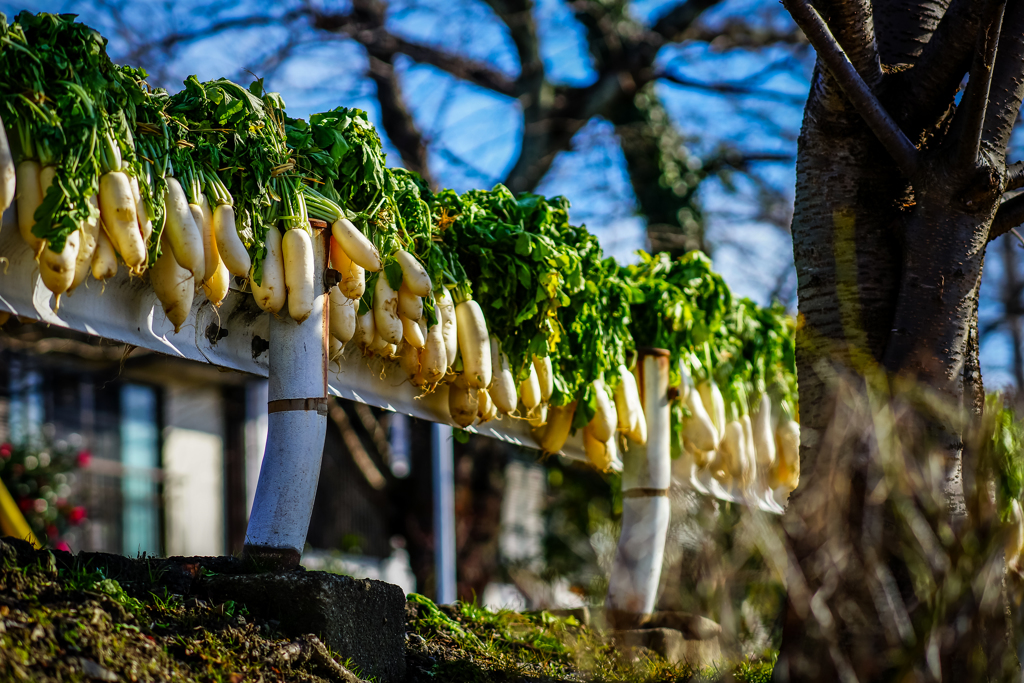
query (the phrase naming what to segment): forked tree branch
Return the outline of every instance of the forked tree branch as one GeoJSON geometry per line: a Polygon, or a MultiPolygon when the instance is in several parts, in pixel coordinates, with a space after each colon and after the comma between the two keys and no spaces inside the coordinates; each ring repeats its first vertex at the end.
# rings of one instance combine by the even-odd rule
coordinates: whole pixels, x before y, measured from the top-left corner
{"type": "Polygon", "coordinates": [[[1016,228],[1024,222],[1024,194],[1021,194],[1004,201],[1000,204],[992,223],[989,234],[989,242],[1007,233],[1016,228]]]}
{"type": "Polygon", "coordinates": [[[1007,5],[1003,19],[1002,36],[995,59],[983,140],[988,148],[1000,155],[1000,160],[1005,155],[1013,128],[1016,123],[1024,94],[1024,3],[1012,2],[1007,5]]]}
{"type": "Polygon", "coordinates": [[[1003,16],[1007,0],[987,0],[982,22],[982,26],[977,38],[977,50],[974,57],[966,92],[957,110],[956,119],[958,124],[962,122],[963,126],[959,131],[955,163],[961,167],[973,166],[977,163],[981,146],[1003,16]]]}
{"type": "Polygon", "coordinates": [[[837,42],[848,58],[854,69],[874,92],[881,82],[883,76],[876,41],[871,0],[846,0],[842,2],[833,2],[829,8],[829,28],[833,33],[837,42]]]}
{"type": "Polygon", "coordinates": [[[1019,161],[1006,167],[1006,185],[1003,192],[1019,189],[1024,186],[1024,161],[1019,161]]]}
{"type": "Polygon", "coordinates": [[[854,67],[819,14],[810,4],[808,0],[783,0],[784,6],[788,9],[815,49],[819,58],[827,67],[855,108],[878,138],[905,176],[911,179],[916,175],[918,166],[918,151],[885,109],[854,67]]]}

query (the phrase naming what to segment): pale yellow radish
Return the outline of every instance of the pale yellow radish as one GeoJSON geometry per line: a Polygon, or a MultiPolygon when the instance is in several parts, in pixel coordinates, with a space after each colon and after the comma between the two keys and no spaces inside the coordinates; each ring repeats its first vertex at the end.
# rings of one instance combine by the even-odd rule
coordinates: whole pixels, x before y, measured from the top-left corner
{"type": "Polygon", "coordinates": [[[464,428],[472,424],[476,420],[479,404],[479,389],[468,385],[463,375],[459,375],[449,387],[449,414],[454,424],[464,428]]]}
{"type": "Polygon", "coordinates": [[[541,399],[544,403],[549,401],[554,390],[553,373],[551,359],[547,356],[541,357],[533,356],[533,363],[536,373],[540,390],[541,399]]]}
{"type": "Polygon", "coordinates": [[[752,434],[755,454],[758,465],[763,469],[769,468],[774,464],[776,457],[776,452],[771,423],[771,402],[767,392],[763,392],[752,420],[752,434]]]}
{"type": "Polygon", "coordinates": [[[588,425],[595,439],[603,444],[612,438],[615,433],[617,422],[616,412],[609,397],[603,380],[599,378],[592,383],[596,398],[596,411],[588,425]]]}
{"type": "Polygon", "coordinates": [[[526,411],[533,411],[541,402],[540,388],[535,367],[531,361],[528,366],[528,374],[527,378],[521,381],[519,389],[520,398],[526,411]]]}
{"type": "Polygon", "coordinates": [[[200,230],[203,239],[204,259],[204,270],[200,277],[202,282],[213,277],[221,264],[221,260],[213,229],[212,214],[209,203],[205,195],[201,195],[198,216],[195,210],[195,205],[189,205],[194,220],[201,218],[202,222],[197,224],[200,230]]]}
{"type": "Polygon", "coordinates": [[[424,347],[426,343],[426,324],[425,319],[411,320],[403,316],[399,316],[403,327],[403,339],[415,348],[420,349],[424,347]]]}
{"type": "Polygon", "coordinates": [[[7,210],[15,199],[16,191],[16,171],[7,135],[2,120],[0,120],[0,213],[7,210]]]}
{"type": "Polygon", "coordinates": [[[38,255],[40,251],[45,245],[45,241],[35,236],[32,232],[35,222],[34,214],[42,202],[44,196],[40,182],[40,176],[41,168],[38,162],[33,160],[24,160],[18,164],[16,171],[17,180],[16,189],[16,200],[19,230],[24,241],[28,244],[34,255],[38,255]]]}
{"type": "Polygon", "coordinates": [[[308,232],[300,228],[285,231],[282,242],[283,265],[289,315],[298,323],[302,323],[311,315],[314,305],[315,294],[314,285],[314,258],[312,240],[308,232]]]}
{"type": "Polygon", "coordinates": [[[352,222],[345,218],[341,218],[332,224],[332,235],[353,262],[370,272],[378,272],[381,268],[381,259],[377,249],[352,222]]]}
{"type": "Polygon", "coordinates": [[[430,279],[423,265],[410,253],[400,248],[395,255],[397,261],[402,269],[403,275],[403,284],[414,294],[421,297],[425,297],[430,294],[432,287],[430,279]]]}
{"type": "Polygon", "coordinates": [[[450,293],[446,287],[441,287],[439,292],[435,293],[435,310],[442,327],[442,335],[445,343],[447,368],[454,365],[458,351],[457,319],[455,313],[454,303],[450,293]]]}
{"type": "Polygon", "coordinates": [[[467,299],[458,304],[454,310],[457,321],[458,345],[461,351],[467,384],[472,387],[485,388],[491,383],[491,365],[489,340],[485,321],[479,305],[475,300],[467,299]]]}
{"type": "Polygon", "coordinates": [[[481,387],[478,391],[478,415],[481,424],[492,420],[497,416],[497,410],[489,394],[488,390],[481,387]]]}
{"type": "Polygon", "coordinates": [[[115,276],[117,272],[118,266],[117,256],[114,248],[105,230],[101,228],[98,232],[96,246],[91,265],[91,271],[94,278],[102,282],[115,276]]]}
{"type": "Polygon", "coordinates": [[[273,226],[267,226],[265,240],[266,254],[262,264],[262,281],[257,284],[255,276],[255,263],[250,278],[253,296],[258,306],[265,311],[274,314],[278,313],[284,305],[286,297],[286,291],[282,250],[282,238],[277,228],[273,226]]]}
{"type": "Polygon", "coordinates": [[[332,287],[329,293],[329,326],[331,334],[342,342],[348,342],[354,337],[356,326],[356,312],[357,302],[344,296],[337,287],[332,287]]]}
{"type": "Polygon", "coordinates": [[[720,440],[719,433],[708,415],[700,396],[698,392],[692,391],[688,394],[685,404],[691,414],[683,420],[683,435],[685,440],[693,445],[696,450],[703,451],[710,451],[715,450],[720,440]]]}
{"type": "Polygon", "coordinates": [[[423,315],[423,299],[410,291],[404,281],[398,290],[398,311],[399,315],[410,320],[419,320],[423,315]]]}
{"type": "Polygon", "coordinates": [[[549,408],[547,424],[539,444],[542,451],[553,454],[561,451],[568,437],[576,407],[575,401],[563,406],[553,406],[549,408]]]}
{"type": "Polygon", "coordinates": [[[604,442],[597,439],[588,425],[583,431],[583,437],[585,454],[592,465],[600,471],[607,472],[610,468],[617,451],[617,445],[614,437],[604,442]]]}
{"type": "Polygon", "coordinates": [[[131,176],[130,181],[136,205],[136,216],[140,232],[144,245],[148,246],[149,240],[153,230],[152,220],[147,209],[140,191],[137,178],[131,176]]]}
{"type": "Polygon", "coordinates": [[[726,421],[724,399],[718,386],[713,379],[706,379],[697,386],[697,389],[706,412],[715,428],[720,436],[724,434],[724,428],[726,421]]]}
{"type": "Polygon", "coordinates": [[[55,252],[48,246],[41,253],[39,259],[40,276],[45,286],[57,297],[56,302],[59,306],[60,295],[67,291],[74,279],[76,262],[80,246],[81,230],[77,230],[68,235],[62,252],[55,252]]]}
{"type": "MultiPolygon", "coordinates": [[[[377,337],[373,311],[369,308],[363,315],[358,315],[357,311],[355,332],[352,340],[361,348],[367,350],[377,337]]],[[[355,306],[358,308],[358,301],[355,306]]]]}
{"type": "Polygon", "coordinates": [[[488,392],[497,410],[505,414],[512,413],[515,409],[517,402],[515,383],[509,365],[507,355],[500,351],[500,346],[496,337],[492,334],[489,341],[492,370],[491,382],[488,392]]]}
{"type": "Polygon", "coordinates": [[[208,278],[202,285],[207,298],[214,306],[219,307],[227,295],[230,285],[230,274],[225,265],[218,259],[217,267],[212,277],[208,278]]]}
{"type": "Polygon", "coordinates": [[[146,248],[138,222],[135,199],[133,194],[129,177],[124,172],[113,171],[105,174],[100,178],[99,193],[99,203],[102,219],[109,238],[120,256],[133,274],[140,274],[145,268],[148,256],[146,248]]]}
{"type": "Polygon", "coordinates": [[[174,177],[167,177],[166,182],[165,198],[166,218],[164,232],[175,260],[183,267],[200,279],[205,273],[205,258],[202,233],[199,227],[202,223],[201,208],[195,207],[199,210],[200,222],[198,223],[179,182],[174,177]]]}
{"type": "Polygon", "coordinates": [[[420,358],[419,350],[404,340],[399,346],[397,351],[399,360],[399,364],[406,376],[412,378],[420,371],[420,358]]]}
{"type": "Polygon", "coordinates": [[[166,240],[162,245],[162,253],[150,271],[150,278],[153,289],[168,319],[174,326],[176,334],[188,317],[191,307],[195,290],[194,277],[189,271],[178,264],[166,240]]]}
{"type": "Polygon", "coordinates": [[[240,277],[246,277],[251,267],[251,259],[238,233],[233,205],[228,204],[220,204],[213,210],[212,221],[212,227],[219,256],[231,274],[240,277]]]}
{"type": "Polygon", "coordinates": [[[330,255],[332,268],[340,272],[341,280],[339,287],[341,292],[347,297],[353,299],[358,299],[362,297],[365,291],[365,270],[350,259],[333,235],[330,240],[330,255]]]}
{"type": "Polygon", "coordinates": [[[429,328],[424,348],[420,351],[420,374],[424,384],[433,384],[439,381],[444,377],[447,366],[447,357],[440,322],[429,328]]]}

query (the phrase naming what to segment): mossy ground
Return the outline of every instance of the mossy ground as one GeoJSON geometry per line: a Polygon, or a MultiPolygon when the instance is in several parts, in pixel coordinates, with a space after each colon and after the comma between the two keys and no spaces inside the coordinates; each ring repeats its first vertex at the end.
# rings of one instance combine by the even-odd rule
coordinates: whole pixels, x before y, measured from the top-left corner
{"type": "MultiPolygon", "coordinates": [[[[228,602],[216,604],[172,593],[145,581],[117,582],[98,571],[62,565],[49,553],[15,553],[10,545],[0,543],[0,681],[190,681],[219,683],[353,680],[341,667],[346,660],[311,638],[290,638],[277,631],[275,623],[253,619],[244,606],[228,602]]],[[[411,596],[408,610],[408,680],[412,683],[429,682],[487,683],[559,681],[629,682],[734,680],[744,682],[769,681],[772,663],[747,661],[720,671],[695,671],[684,665],[671,665],[655,656],[625,657],[598,632],[570,618],[557,618],[547,613],[490,612],[470,604],[439,607],[421,596],[411,596]]]]}

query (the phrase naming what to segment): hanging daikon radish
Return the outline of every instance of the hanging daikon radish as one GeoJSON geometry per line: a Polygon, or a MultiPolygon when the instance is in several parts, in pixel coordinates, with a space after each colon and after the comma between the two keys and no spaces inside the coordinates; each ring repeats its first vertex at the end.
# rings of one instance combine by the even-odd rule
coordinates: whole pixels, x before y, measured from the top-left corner
{"type": "Polygon", "coordinates": [[[480,419],[480,423],[484,423],[493,420],[497,415],[497,410],[493,402],[490,397],[488,390],[481,387],[478,391],[478,415],[480,419]]]}
{"type": "Polygon", "coordinates": [[[388,355],[385,351],[388,346],[394,346],[384,339],[377,333],[374,337],[371,343],[367,346],[367,350],[371,353],[383,356],[388,355]]]}
{"type": "Polygon", "coordinates": [[[18,164],[16,171],[17,181],[16,200],[19,230],[24,241],[28,244],[34,255],[38,255],[45,242],[31,233],[35,223],[34,214],[42,202],[44,196],[40,182],[41,167],[37,160],[24,160],[18,164]]]}
{"type": "Polygon", "coordinates": [[[344,343],[332,335],[329,339],[328,356],[329,361],[337,363],[340,359],[344,350],[344,343]]]}
{"type": "Polygon", "coordinates": [[[134,176],[131,179],[133,195],[136,202],[136,216],[144,246],[147,246],[147,263],[148,261],[148,245],[153,229],[152,219],[147,209],[138,187],[138,181],[134,176]]]}
{"type": "Polygon", "coordinates": [[[382,265],[379,253],[377,249],[352,222],[345,218],[341,218],[332,224],[332,235],[353,262],[371,272],[380,271],[382,265]]]}
{"type": "Polygon", "coordinates": [[[619,380],[615,395],[616,411],[620,429],[633,441],[641,445],[646,444],[647,436],[647,425],[641,402],[636,378],[625,365],[620,365],[617,369],[619,380]]]}
{"type": "Polygon", "coordinates": [[[179,331],[183,323],[187,320],[191,307],[195,290],[194,277],[189,271],[178,264],[166,239],[162,245],[162,253],[150,271],[150,278],[153,289],[168,319],[174,326],[175,334],[179,331]]]}
{"type": "Polygon", "coordinates": [[[134,196],[132,192],[130,180],[124,172],[112,171],[104,174],[100,179],[99,192],[99,204],[104,226],[113,245],[133,274],[140,274],[145,268],[148,256],[139,226],[134,196]]]}
{"type": "Polygon", "coordinates": [[[762,391],[762,395],[753,419],[752,432],[755,453],[758,465],[761,469],[766,471],[772,467],[776,459],[776,449],[771,424],[771,401],[766,391],[762,391]]]}
{"type": "Polygon", "coordinates": [[[442,325],[442,335],[445,343],[446,353],[446,363],[449,368],[454,365],[458,351],[457,320],[455,313],[454,302],[449,291],[446,287],[442,287],[435,295],[435,310],[438,318],[442,325]]]}
{"type": "Polygon", "coordinates": [[[377,278],[374,293],[373,307],[374,317],[377,333],[385,342],[397,344],[402,340],[403,332],[402,322],[397,313],[398,303],[397,293],[390,285],[385,274],[381,273],[377,278]]]}
{"type": "Polygon", "coordinates": [[[685,404],[690,414],[684,421],[684,439],[692,444],[697,451],[711,451],[715,450],[720,441],[720,436],[712,421],[708,415],[698,391],[691,391],[688,395],[685,404]]]}
{"type": "Polygon", "coordinates": [[[455,312],[457,321],[458,344],[462,355],[464,366],[464,373],[468,385],[477,388],[483,388],[489,385],[491,380],[491,365],[489,340],[485,320],[478,303],[470,298],[466,298],[456,305],[455,312]]]}
{"type": "Polygon", "coordinates": [[[1004,548],[1004,561],[1008,568],[1018,570],[1021,564],[1021,557],[1024,552],[1024,516],[1018,499],[1012,499],[1010,503],[1010,512],[1006,532],[1004,548]]]}
{"type": "Polygon", "coordinates": [[[403,327],[403,339],[415,348],[420,349],[424,347],[426,342],[426,321],[422,318],[415,320],[411,320],[403,316],[399,316],[403,327]]]}
{"type": "Polygon", "coordinates": [[[282,247],[285,281],[289,314],[299,325],[312,314],[315,298],[314,281],[314,258],[312,241],[308,232],[300,228],[287,230],[282,239],[282,247]]]}
{"type": "Polygon", "coordinates": [[[492,375],[491,384],[488,390],[491,398],[497,410],[504,414],[512,413],[516,409],[517,399],[514,379],[511,372],[507,355],[500,351],[500,346],[496,337],[491,335],[489,340],[492,369],[492,375]]]}
{"type": "Polygon", "coordinates": [[[413,293],[408,288],[404,280],[398,291],[398,311],[399,315],[412,321],[419,320],[423,315],[423,298],[413,293]]]}
{"type": "Polygon", "coordinates": [[[251,266],[251,259],[238,233],[234,209],[231,204],[221,203],[214,209],[212,217],[212,227],[216,245],[220,258],[231,274],[240,277],[247,277],[251,266]]]}
{"type": "Polygon", "coordinates": [[[202,284],[206,297],[215,307],[219,307],[228,293],[230,284],[230,274],[223,262],[218,257],[217,268],[212,277],[202,284]]]}
{"type": "Polygon", "coordinates": [[[256,264],[253,264],[253,271],[250,275],[250,282],[254,299],[259,307],[265,311],[276,315],[285,304],[286,294],[282,248],[282,237],[277,227],[267,225],[265,242],[266,252],[262,265],[262,282],[256,283],[255,272],[256,264]]]}
{"type": "MultiPolygon", "coordinates": [[[[539,404],[534,410],[529,413],[525,419],[532,429],[539,429],[547,424],[548,410],[548,404],[539,404]]],[[[537,439],[539,444],[539,436],[537,439]]]]}
{"type": "Polygon", "coordinates": [[[96,248],[91,265],[91,271],[94,278],[102,282],[116,275],[118,267],[117,255],[111,242],[105,231],[101,226],[97,236],[96,248]]]}
{"type": "Polygon", "coordinates": [[[554,454],[561,451],[569,435],[577,402],[574,401],[564,406],[550,406],[548,413],[547,425],[544,429],[544,433],[539,445],[544,452],[554,454]]]}
{"type": "Polygon", "coordinates": [[[7,135],[2,120],[0,120],[0,213],[7,210],[15,199],[16,193],[16,171],[7,135]]]}
{"type": "Polygon", "coordinates": [[[617,416],[607,392],[603,379],[597,378],[592,384],[596,397],[596,411],[588,425],[594,438],[600,443],[604,443],[611,439],[615,433],[617,422],[617,416]]]}
{"type": "Polygon", "coordinates": [[[756,477],[757,471],[757,466],[755,448],[753,437],[752,421],[746,412],[740,418],[741,425],[743,429],[744,441],[744,447],[743,451],[744,459],[744,471],[748,473],[749,482],[753,482],[756,477]]]}
{"type": "Polygon", "coordinates": [[[472,424],[476,420],[479,404],[479,388],[469,386],[465,380],[465,376],[460,374],[449,387],[449,412],[454,424],[464,428],[472,424]]]}
{"type": "Polygon", "coordinates": [[[356,326],[356,314],[357,302],[343,295],[337,287],[332,287],[329,293],[329,326],[331,334],[342,342],[348,342],[354,337],[356,326]]]}
{"type": "Polygon", "coordinates": [[[45,286],[56,296],[55,307],[59,307],[60,296],[71,286],[75,273],[75,267],[79,250],[81,230],[76,230],[67,237],[62,251],[58,253],[48,247],[43,250],[39,258],[40,276],[45,286]]]}
{"type": "Polygon", "coordinates": [[[536,371],[534,364],[531,361],[528,365],[528,375],[525,379],[521,381],[519,389],[520,398],[527,412],[532,412],[541,402],[541,393],[536,371]]]}
{"type": "Polygon", "coordinates": [[[365,270],[360,266],[352,261],[333,235],[330,240],[331,258],[332,267],[339,272],[341,277],[340,290],[347,298],[358,299],[362,297],[365,291],[365,270]]]}
{"type": "Polygon", "coordinates": [[[441,323],[438,323],[429,328],[425,345],[420,354],[420,370],[421,384],[434,384],[444,377],[447,366],[447,357],[444,342],[441,323]]]}
{"type": "Polygon", "coordinates": [[[775,433],[776,445],[776,453],[778,464],[778,471],[777,475],[778,485],[789,491],[795,490],[799,482],[800,470],[799,448],[800,442],[800,428],[798,423],[790,418],[784,416],[780,421],[775,433]]]}
{"type": "Polygon", "coordinates": [[[420,365],[419,350],[410,344],[405,339],[398,347],[398,351],[399,363],[406,376],[411,378],[418,374],[420,370],[420,365]]]}
{"type": "Polygon", "coordinates": [[[76,260],[74,277],[67,293],[70,295],[86,278],[90,271],[101,231],[98,207],[98,199],[92,195],[88,200],[94,209],[93,215],[82,223],[79,248],[76,260]]]}
{"type": "Polygon", "coordinates": [[[203,283],[207,280],[214,277],[218,270],[221,263],[213,228],[212,213],[208,200],[205,195],[201,195],[199,207],[200,211],[198,216],[190,204],[194,220],[199,217],[203,220],[198,226],[203,239],[204,259],[204,269],[200,278],[203,283]]]}
{"type": "MultiPolygon", "coordinates": [[[[195,215],[178,180],[169,176],[166,180],[165,201],[166,217],[164,234],[167,236],[170,249],[176,261],[180,265],[198,278],[205,274],[205,258],[202,233],[199,227],[202,221],[202,213],[198,206],[200,224],[197,224],[195,215]]],[[[284,294],[282,281],[281,302],[282,307],[284,294]]],[[[264,278],[268,269],[264,265],[264,278]]],[[[268,228],[268,233],[272,232],[272,228],[268,228]]],[[[269,246],[269,236],[267,240],[269,246]]]]}
{"type": "MultiPolygon", "coordinates": [[[[352,340],[362,349],[367,351],[377,337],[373,311],[374,310],[370,309],[360,316],[357,311],[355,333],[352,340]]],[[[358,301],[353,303],[358,310],[358,301]]]]}
{"type": "Polygon", "coordinates": [[[425,269],[413,255],[403,249],[399,249],[395,255],[397,261],[402,269],[403,275],[403,282],[413,294],[421,297],[425,297],[429,295],[432,288],[430,279],[425,269]]]}
{"type": "Polygon", "coordinates": [[[700,396],[706,412],[720,437],[724,434],[724,427],[726,423],[725,408],[724,399],[720,390],[714,379],[710,377],[702,382],[696,387],[700,396]]]}
{"type": "Polygon", "coordinates": [[[534,356],[533,363],[536,373],[540,390],[541,400],[545,403],[549,401],[553,393],[554,388],[552,362],[549,356],[540,357],[534,356]]]}
{"type": "Polygon", "coordinates": [[[603,472],[607,472],[611,466],[617,451],[616,439],[613,437],[604,442],[599,441],[594,435],[592,429],[588,426],[583,429],[583,437],[585,453],[589,461],[594,467],[603,472]]]}

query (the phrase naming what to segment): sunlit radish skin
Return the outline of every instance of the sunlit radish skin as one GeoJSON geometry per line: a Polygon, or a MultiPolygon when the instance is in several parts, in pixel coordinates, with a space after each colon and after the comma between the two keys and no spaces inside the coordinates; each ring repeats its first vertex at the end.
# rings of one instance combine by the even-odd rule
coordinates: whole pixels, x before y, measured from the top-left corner
{"type": "Polygon", "coordinates": [[[314,287],[314,260],[312,241],[309,233],[301,229],[287,230],[282,240],[283,262],[289,314],[296,322],[301,324],[311,315],[314,305],[315,292],[314,287]]]}
{"type": "Polygon", "coordinates": [[[403,326],[397,312],[398,304],[397,292],[391,287],[385,276],[381,274],[377,279],[375,287],[373,305],[374,319],[378,335],[388,343],[399,344],[403,335],[403,326]]]}
{"type": "Polygon", "coordinates": [[[511,372],[507,356],[500,350],[500,346],[496,337],[493,334],[490,338],[490,352],[492,368],[491,384],[488,390],[489,395],[497,410],[505,414],[511,413],[516,409],[517,399],[514,379],[511,372]]]}
{"type": "Polygon", "coordinates": [[[423,265],[410,253],[400,248],[395,255],[396,260],[399,264],[403,273],[403,283],[413,294],[421,297],[425,297],[429,295],[432,288],[430,279],[423,265]]]}
{"type": "MultiPolygon", "coordinates": [[[[377,337],[373,312],[371,308],[363,314],[359,315],[357,310],[355,333],[352,340],[361,348],[365,350],[372,344],[377,337]]],[[[358,301],[356,305],[358,309],[358,301]]]]}
{"type": "Polygon", "coordinates": [[[114,171],[105,174],[100,178],[99,195],[99,202],[102,219],[111,242],[133,274],[140,274],[145,268],[148,256],[139,226],[136,211],[136,203],[128,176],[124,172],[114,171]]]}
{"type": "Polygon", "coordinates": [[[537,377],[542,402],[549,402],[554,390],[553,372],[551,360],[549,356],[540,357],[534,356],[533,362],[537,377]]]}
{"type": "Polygon", "coordinates": [[[2,120],[0,120],[0,213],[8,209],[16,197],[16,171],[8,138],[2,120]]]}
{"type": "Polygon", "coordinates": [[[76,262],[80,246],[81,230],[71,233],[67,238],[63,249],[60,253],[55,252],[47,246],[40,255],[39,262],[40,275],[44,284],[57,298],[58,305],[60,295],[67,291],[74,279],[76,262]]]}
{"type": "Polygon", "coordinates": [[[178,264],[166,240],[162,246],[162,253],[150,271],[150,278],[153,289],[168,319],[174,326],[175,333],[179,332],[190,312],[195,289],[194,277],[189,271],[178,264]]]}
{"type": "Polygon", "coordinates": [[[165,194],[166,217],[164,234],[167,238],[172,253],[176,261],[183,267],[198,278],[204,276],[206,267],[202,233],[199,226],[202,222],[202,209],[196,206],[199,212],[199,224],[177,179],[168,176],[165,194]]]}
{"type": "Polygon", "coordinates": [[[410,320],[419,320],[423,315],[423,298],[411,292],[404,281],[398,291],[398,309],[399,315],[410,320]]]}
{"type": "Polygon", "coordinates": [[[45,245],[45,241],[31,233],[35,223],[34,213],[41,204],[43,199],[43,192],[40,181],[41,166],[36,160],[26,160],[19,163],[16,170],[17,181],[16,186],[16,200],[19,230],[24,241],[28,244],[34,255],[38,255],[40,251],[45,245]]]}
{"type": "Polygon", "coordinates": [[[457,322],[458,344],[462,354],[467,385],[476,388],[485,388],[491,383],[491,364],[489,339],[483,314],[478,303],[470,298],[456,305],[455,312],[457,322]]]}
{"type": "Polygon", "coordinates": [[[212,277],[202,284],[207,299],[217,307],[219,307],[227,295],[230,285],[230,274],[225,265],[218,259],[217,267],[212,277]]]}
{"type": "Polygon", "coordinates": [[[329,294],[329,324],[331,335],[343,342],[348,342],[354,337],[356,328],[356,310],[357,302],[341,294],[337,287],[332,287],[329,294]]]}
{"type": "Polygon", "coordinates": [[[282,239],[279,231],[274,226],[268,226],[265,241],[266,253],[262,266],[262,282],[257,284],[255,276],[255,263],[253,267],[253,271],[250,275],[250,282],[253,296],[258,306],[269,313],[276,314],[281,310],[285,303],[286,295],[282,249],[282,239]]]}
{"type": "Polygon", "coordinates": [[[447,366],[450,367],[454,365],[458,351],[458,324],[453,300],[449,291],[443,287],[435,294],[436,310],[438,318],[442,325],[442,333],[446,350],[447,366]]]}
{"type": "Polygon", "coordinates": [[[216,245],[220,258],[231,274],[240,277],[246,277],[251,267],[251,259],[238,233],[234,209],[230,204],[220,204],[213,210],[212,221],[213,231],[216,245]]]}
{"type": "Polygon", "coordinates": [[[92,195],[88,200],[95,210],[94,216],[82,223],[79,248],[75,266],[75,273],[71,285],[68,289],[69,295],[84,282],[90,272],[101,230],[98,209],[98,199],[92,195]]]}
{"type": "Polygon", "coordinates": [[[94,278],[102,282],[115,276],[118,268],[117,256],[113,246],[105,230],[101,228],[97,237],[97,243],[91,266],[91,271],[94,278]]]}
{"type": "Polygon", "coordinates": [[[342,218],[332,224],[332,235],[353,262],[370,272],[379,272],[382,266],[379,252],[376,248],[350,220],[342,218]]]}

